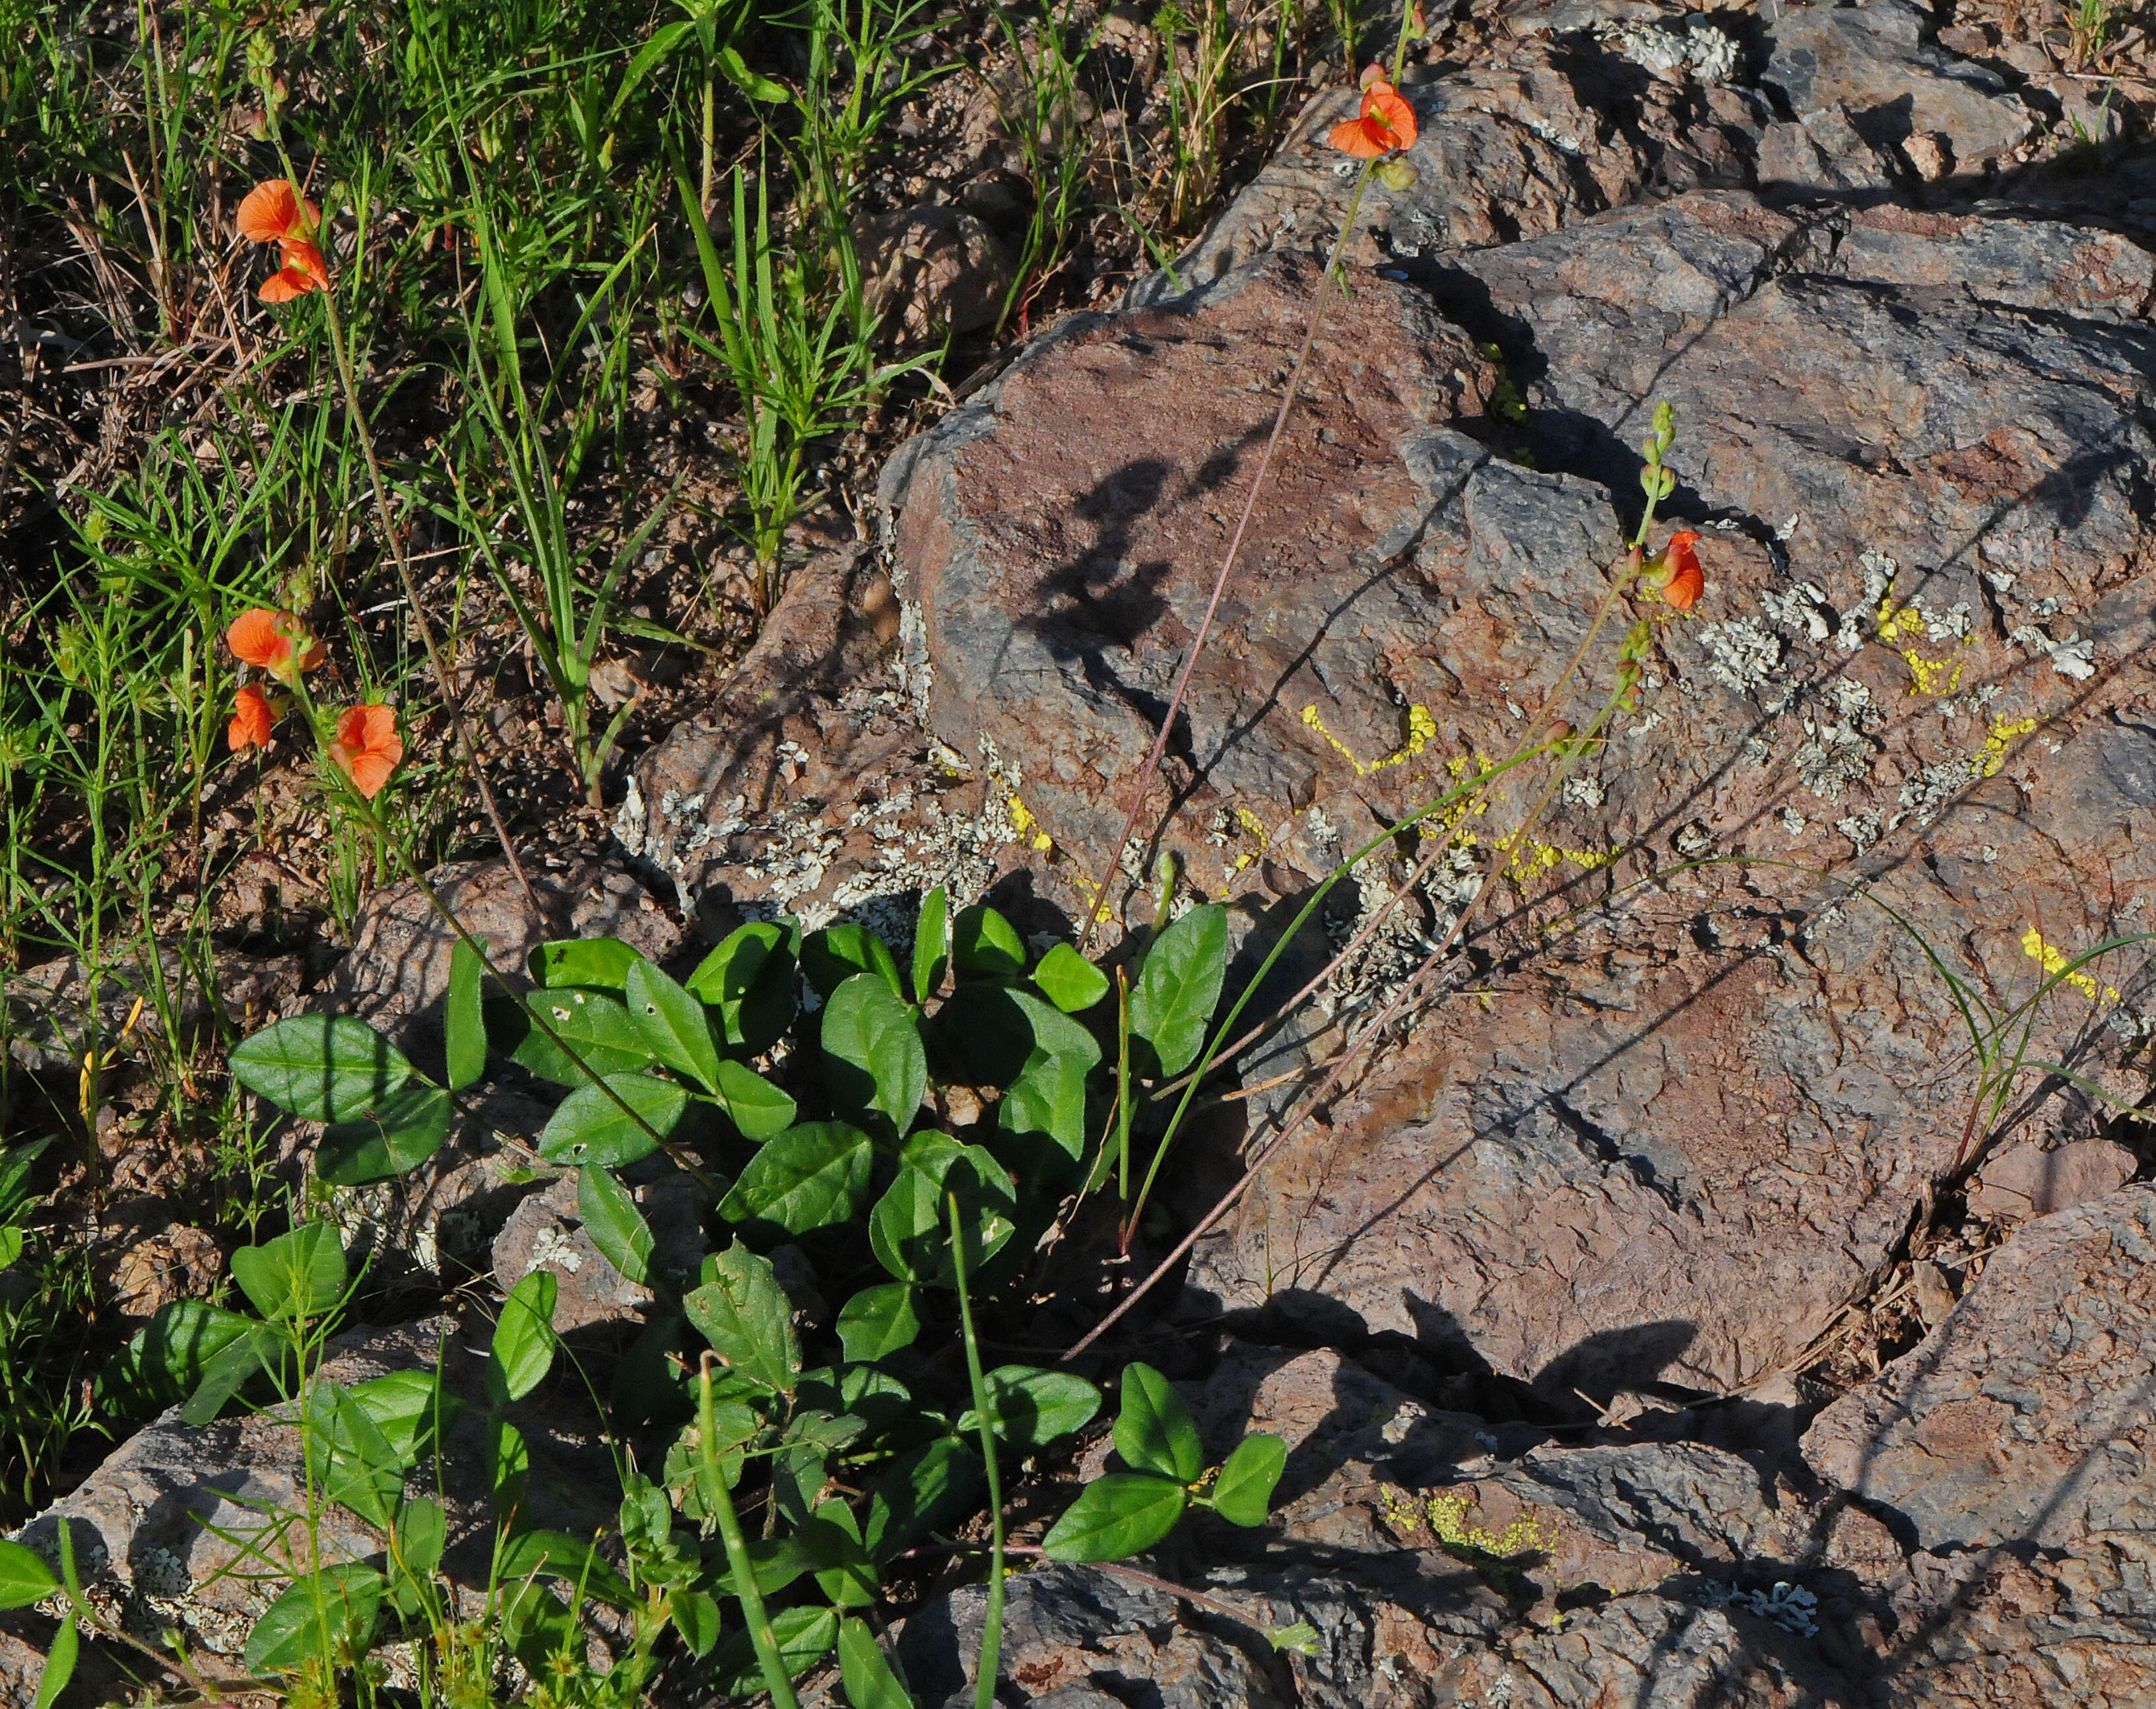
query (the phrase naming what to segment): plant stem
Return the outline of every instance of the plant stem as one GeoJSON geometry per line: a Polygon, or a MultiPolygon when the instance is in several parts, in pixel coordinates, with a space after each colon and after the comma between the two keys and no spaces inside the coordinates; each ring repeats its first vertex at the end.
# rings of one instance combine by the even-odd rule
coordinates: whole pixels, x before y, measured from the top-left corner
{"type": "Polygon", "coordinates": [[[1163,759],[1198,661],[1218,612],[1297,395],[1307,363],[1324,321],[1332,282],[1374,162],[1365,161],[1358,173],[1350,202],[1322,273],[1309,323],[1269,435],[1199,624],[1188,646],[1160,728],[1142,764],[1130,807],[1121,830],[1108,849],[1098,884],[1090,893],[1086,919],[1076,945],[1080,954],[1087,953],[1096,929],[1107,912],[1109,889],[1163,759]]]}
{"type": "Polygon", "coordinates": [[[1005,1593],[1005,1532],[994,1427],[995,1419],[981,1363],[970,1306],[958,1200],[955,1193],[947,1195],[952,1238],[952,1253],[961,1310],[963,1336],[988,1486],[991,1524],[990,1577],[980,1654],[978,1661],[975,1709],[993,1709],[996,1684],[1000,1670],[1000,1647],[1005,1593]]]}
{"type": "Polygon", "coordinates": [[[699,1449],[707,1475],[701,1492],[710,1503],[726,1554],[736,1592],[774,1709],[799,1709],[744,1538],[716,1454],[711,1368],[716,1355],[707,1349],[702,1357],[699,1377],[699,1449]]]}
{"type": "MultiPolygon", "coordinates": [[[[545,913],[514,849],[499,807],[473,745],[454,686],[447,669],[412,574],[401,529],[398,527],[370,427],[362,408],[333,288],[321,291],[336,368],[350,422],[362,451],[382,525],[406,601],[418,629],[462,757],[473,778],[503,852],[534,914],[543,920],[545,913]]],[[[272,79],[265,73],[261,84],[268,124],[289,183],[296,187],[300,182],[283,142],[272,79]]]]}

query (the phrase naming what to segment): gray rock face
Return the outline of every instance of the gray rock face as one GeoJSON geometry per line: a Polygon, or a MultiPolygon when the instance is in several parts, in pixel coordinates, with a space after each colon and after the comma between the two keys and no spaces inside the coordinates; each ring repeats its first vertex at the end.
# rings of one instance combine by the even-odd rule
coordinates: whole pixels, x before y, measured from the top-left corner
{"type": "Polygon", "coordinates": [[[1763,80],[1800,119],[1836,103],[1845,108],[1859,132],[1877,147],[1902,147],[1912,137],[1931,139],[1951,149],[1951,166],[1960,173],[1975,173],[1998,163],[2031,134],[2031,114],[1995,72],[1946,54],[1928,40],[1933,22],[1929,11],[1909,0],[1871,0],[1861,7],[1815,6],[1784,9],[1771,26],[1772,51],[1763,80]]]}
{"type": "Polygon", "coordinates": [[[2156,1295],[2156,1191],[2136,1187],[2029,1224],[1993,1256],[1982,1274],[1938,1329],[1871,1384],[1830,1405],[1804,1436],[1804,1453],[1822,1475],[1901,1516],[1926,1551],[2026,1545],[2084,1551],[2092,1533],[2156,1536],[2156,1480],[2151,1480],[2151,1397],[2156,1397],[2156,1339],[2148,1305],[2156,1295]]]}
{"type": "MultiPolygon", "coordinates": [[[[1650,79],[1568,19],[1562,39],[1521,40],[1491,61],[1407,84],[1403,90],[1417,112],[1418,141],[1404,157],[1415,178],[1404,189],[1367,184],[1346,260],[1353,265],[1492,245],[1553,231],[1574,219],[1632,201],[1651,184],[1663,189],[1745,183],[1752,138],[1768,115],[1756,97],[1738,90],[1650,79]]],[[[1129,293],[1129,306],[1161,305],[1276,247],[1322,260],[1346,213],[1354,180],[1353,164],[1325,142],[1328,129],[1357,110],[1358,91],[1337,88],[1312,100],[1281,149],[1168,270],[1147,275],[1129,293]]]]}
{"type": "MultiPolygon", "coordinates": [[[[81,1486],[25,1526],[16,1538],[59,1565],[58,1526],[65,1524],[87,1593],[108,1616],[144,1634],[177,1625],[192,1649],[213,1657],[236,1658],[259,1616],[285,1588],[274,1567],[305,1560],[305,1534],[275,1515],[305,1512],[306,1481],[298,1430],[267,1411],[196,1427],[182,1423],[175,1409],[141,1430],[108,1459],[81,1486]]],[[[346,1386],[444,1362],[445,1390],[465,1405],[447,1432],[439,1489],[448,1493],[451,1547],[448,1569],[465,1583],[485,1583],[492,1520],[485,1506],[490,1459],[485,1441],[483,1359],[466,1351],[467,1342],[484,1348],[486,1332],[443,1320],[353,1333],[332,1344],[321,1375],[346,1386]]],[[[591,1503],[614,1485],[604,1448],[573,1422],[540,1413],[534,1403],[512,1413],[533,1454],[526,1521],[591,1537],[612,1522],[612,1511],[591,1503]]],[[[383,1538],[352,1512],[326,1505],[317,1534],[325,1563],[377,1557],[383,1538]]],[[[434,1466],[414,1474],[413,1490],[437,1493],[434,1466]]]]}
{"type": "MultiPolygon", "coordinates": [[[[617,935],[653,959],[664,959],[679,942],[680,930],[628,874],[602,862],[583,862],[560,873],[527,862],[526,873],[543,906],[536,916],[505,859],[496,858],[447,865],[428,875],[437,893],[506,976],[521,979],[527,952],[547,940],[568,936],[617,935]]],[[[408,882],[384,887],[372,896],[356,924],[353,948],[333,975],[331,988],[341,1007],[408,1036],[414,1019],[446,997],[454,938],[416,885],[408,882]]]]}
{"type": "Polygon", "coordinates": [[[1028,847],[993,768],[933,744],[921,722],[930,673],[915,626],[901,634],[889,583],[870,574],[858,551],[821,559],[795,571],[753,648],[722,685],[711,715],[678,726],[639,761],[614,830],[627,851],[674,883],[683,909],[708,936],[721,934],[744,918],[796,913],[812,929],[841,917],[865,923],[894,945],[910,943],[921,894],[942,884],[957,906],[977,898],[1028,847]]]}
{"type": "MultiPolygon", "coordinates": [[[[1532,1382],[1560,1404],[1662,1377],[1709,1390],[1752,1383],[1796,1356],[1891,1251],[1928,1179],[1950,1163],[1972,1084],[1959,1015],[1912,929],[1954,950],[1955,975],[2009,1007],[2072,949],[2102,941],[2156,867],[2140,826],[2156,803],[2144,658],[2156,599],[2141,499],[2151,468],[2148,256],[2111,234],[2008,219],[1879,210],[1798,219],[1735,193],[1702,193],[1424,268],[1416,275],[1472,337],[1494,341],[1527,405],[1527,468],[1496,454],[1488,371],[1417,293],[1366,280],[1327,323],[1286,448],[1193,690],[1156,806],[1193,887],[1260,913],[1510,744],[1584,637],[1636,507],[1636,441],[1658,397],[1677,412],[1676,513],[1703,526],[1708,595],[1689,622],[1661,631],[1644,701],[1505,867],[1507,906],[1589,906],[1583,931],[1485,940],[1502,970],[1486,1003],[1429,1014],[1274,1161],[1192,1274],[1219,1304],[1322,1306],[1312,1324],[1403,1332],[1532,1382]],[[1909,929],[1840,885],[1868,874],[1909,929]],[[1711,851],[1751,862],[1637,878],[1711,851]]],[[[1212,574],[1308,306],[1288,258],[1274,257],[1170,308],[1070,322],[923,440],[903,489],[896,574],[921,613],[935,733],[960,753],[993,753],[1055,851],[1041,877],[1099,872],[1212,574]]],[[[2046,1000],[2034,1046],[2130,1092],[2137,965],[2128,958],[2046,1000]]],[[[1440,929],[1459,892],[1414,898],[1400,946],[1440,929]]],[[[2065,1135],[2088,1115],[2070,1100],[2040,1104],[2034,1130],[2065,1135]]],[[[1389,849],[1357,874],[1367,898],[1404,875],[1389,849]]],[[[1524,796],[1448,835],[1501,836],[1524,796]]],[[[1383,986],[1377,963],[1343,996],[1383,986]]]]}
{"type": "MultiPolygon", "coordinates": [[[[505,1291],[536,1269],[554,1274],[558,1289],[554,1324],[558,1332],[585,1341],[622,1336],[639,1327],[655,1296],[650,1286],[627,1279],[601,1252],[582,1223],[578,1173],[561,1175],[547,1191],[526,1197],[514,1208],[492,1245],[494,1278],[505,1291]]],[[[711,1204],[711,1195],[679,1170],[645,1167],[630,1192],[653,1235],[649,1279],[662,1280],[676,1290],[693,1285],[698,1264],[708,1248],[702,1222],[711,1204]]]]}

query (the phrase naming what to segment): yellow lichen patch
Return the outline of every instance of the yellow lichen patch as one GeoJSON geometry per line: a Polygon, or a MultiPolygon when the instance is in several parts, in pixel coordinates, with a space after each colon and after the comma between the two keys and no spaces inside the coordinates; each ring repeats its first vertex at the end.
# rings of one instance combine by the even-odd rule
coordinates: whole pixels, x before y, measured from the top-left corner
{"type": "Polygon", "coordinates": [[[1977,775],[1983,779],[1996,776],[2003,768],[2010,746],[2016,740],[2037,728],[2038,720],[2033,717],[2013,721],[2000,718],[1993,719],[1982,753],[1974,762],[1977,775]]]}
{"type": "Polygon", "coordinates": [[[1258,847],[1254,850],[1247,850],[1236,857],[1228,869],[1230,875],[1239,874],[1270,850],[1270,840],[1263,822],[1255,812],[1246,806],[1238,806],[1234,812],[1235,821],[1239,827],[1257,839],[1258,847]]]}
{"type": "Polygon", "coordinates": [[[1424,706],[1418,704],[1409,707],[1408,740],[1398,751],[1368,765],[1360,761],[1350,749],[1327,728],[1314,703],[1305,707],[1301,719],[1349,764],[1360,778],[1419,756],[1438,734],[1435,720],[1424,706]]]}
{"type": "Polygon", "coordinates": [[[1550,870],[1568,861],[1586,871],[1593,871],[1616,858],[1622,851],[1614,847],[1608,851],[1563,849],[1529,836],[1522,838],[1517,831],[1499,840],[1495,847],[1512,855],[1507,867],[1507,874],[1518,882],[1550,870]]]}
{"type": "Polygon", "coordinates": [[[1416,703],[1409,708],[1409,731],[1407,742],[1400,749],[1369,767],[1373,772],[1399,764],[1420,755],[1438,732],[1434,718],[1424,706],[1416,703]]]}
{"type": "Polygon", "coordinates": [[[1899,655],[1910,672],[1912,694],[1936,697],[1953,692],[1958,688],[1966,667],[1967,661],[1949,659],[1930,660],[1911,647],[1899,649],[1899,655]]]}
{"type": "Polygon", "coordinates": [[[1053,848],[1052,838],[1040,826],[1039,821],[1014,793],[1009,800],[1008,810],[1012,823],[1019,836],[1034,849],[1045,852],[1053,848]]]}
{"type": "Polygon", "coordinates": [[[1560,1538],[1553,1529],[1531,1515],[1515,1518],[1500,1531],[1469,1521],[1468,1514],[1479,1509],[1471,1495],[1443,1490],[1419,1499],[1405,1490],[1387,1485],[1380,1490],[1384,1521],[1396,1531],[1410,1533],[1425,1528],[1445,1552],[1475,1569],[1493,1588],[1507,1596],[1516,1593],[1517,1571],[1528,1563],[1522,1557],[1553,1552],[1560,1538]]]}
{"type": "Polygon", "coordinates": [[[2092,1002],[2101,998],[2116,1003],[2121,996],[2114,987],[2100,984],[2092,975],[2072,965],[2072,957],[2046,941],[2036,927],[2031,926],[2020,941],[2024,954],[2040,963],[2046,977],[2058,979],[2082,991],[2092,1002]]]}

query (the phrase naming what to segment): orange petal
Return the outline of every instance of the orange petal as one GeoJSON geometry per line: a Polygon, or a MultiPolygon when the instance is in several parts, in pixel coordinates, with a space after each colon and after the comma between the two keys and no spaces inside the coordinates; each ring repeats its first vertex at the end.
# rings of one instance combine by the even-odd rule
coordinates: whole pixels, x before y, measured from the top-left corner
{"type": "Polygon", "coordinates": [[[1388,143],[1372,136],[1371,127],[1368,121],[1359,118],[1337,124],[1328,133],[1328,144],[1358,159],[1373,158],[1387,152],[1388,143]]]}
{"type": "Polygon", "coordinates": [[[295,234],[300,224],[301,201],[290,180],[280,178],[257,185],[242,201],[237,213],[238,229],[243,237],[258,243],[278,242],[295,234]]]}
{"type": "Polygon", "coordinates": [[[290,646],[279,614],[256,608],[243,614],[228,630],[227,641],[231,651],[243,661],[263,668],[273,668],[288,656],[290,646]]]}
{"type": "Polygon", "coordinates": [[[267,746],[274,728],[274,714],[267,700],[259,688],[249,684],[238,692],[235,713],[228,727],[228,742],[234,752],[242,752],[251,747],[267,746]]]}
{"type": "Polygon", "coordinates": [[[352,783],[362,797],[371,800],[386,785],[401,754],[395,757],[368,751],[355,756],[348,770],[352,783]]]}
{"type": "Polygon", "coordinates": [[[262,301],[271,304],[281,303],[307,294],[317,288],[315,281],[305,270],[288,265],[270,277],[259,290],[258,296],[262,301]]]}
{"type": "Polygon", "coordinates": [[[330,281],[322,253],[312,242],[297,239],[287,239],[282,242],[280,271],[297,271],[304,274],[322,289],[328,288],[330,281]]]}
{"type": "Polygon", "coordinates": [[[1387,147],[1404,149],[1414,146],[1419,131],[1413,107],[1388,85],[1373,88],[1364,98],[1363,122],[1384,132],[1387,147]]]}

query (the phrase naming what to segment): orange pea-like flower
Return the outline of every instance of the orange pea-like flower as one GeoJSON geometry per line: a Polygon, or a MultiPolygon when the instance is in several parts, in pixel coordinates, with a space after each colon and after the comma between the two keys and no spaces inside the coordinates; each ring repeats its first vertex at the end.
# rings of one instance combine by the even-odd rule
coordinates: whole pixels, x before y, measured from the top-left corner
{"type": "Polygon", "coordinates": [[[346,775],[362,797],[371,800],[381,790],[403,756],[403,744],[396,733],[394,710],[386,705],[369,704],[349,708],[338,718],[336,739],[328,747],[331,760],[346,775]]]}
{"type": "Polygon", "coordinates": [[[1333,126],[1328,135],[1329,144],[1358,159],[1371,159],[1413,147],[1418,135],[1417,124],[1413,108],[1381,74],[1366,81],[1358,116],[1333,126]]]}
{"type": "Polygon", "coordinates": [[[277,179],[258,185],[242,200],[236,216],[240,235],[254,242],[264,243],[311,240],[319,222],[319,209],[303,198],[289,179],[277,179]]]}
{"type": "Polygon", "coordinates": [[[329,282],[325,260],[318,249],[311,242],[295,239],[283,243],[280,269],[259,288],[258,296],[262,301],[275,304],[289,301],[318,289],[326,289],[329,282]]]}
{"type": "Polygon", "coordinates": [[[324,645],[290,615],[257,608],[244,613],[228,630],[227,643],[236,657],[288,681],[298,672],[316,669],[326,657],[324,645]]]}
{"type": "Polygon", "coordinates": [[[1682,531],[1673,535],[1650,574],[1650,581],[1665,602],[1680,611],[1689,610],[1705,591],[1703,573],[1694,548],[1700,537],[1696,532],[1682,531]]]}
{"type": "Polygon", "coordinates": [[[254,747],[266,747],[270,739],[275,721],[273,711],[266,697],[259,687],[249,683],[239,690],[235,713],[228,727],[228,746],[237,754],[254,747]]]}
{"type": "Polygon", "coordinates": [[[320,223],[319,209],[305,199],[289,180],[279,179],[259,184],[244,199],[238,212],[238,226],[243,236],[257,243],[276,243],[280,246],[280,269],[260,288],[257,295],[265,302],[283,302],[318,289],[327,289],[330,281],[324,257],[312,239],[320,223]]]}

